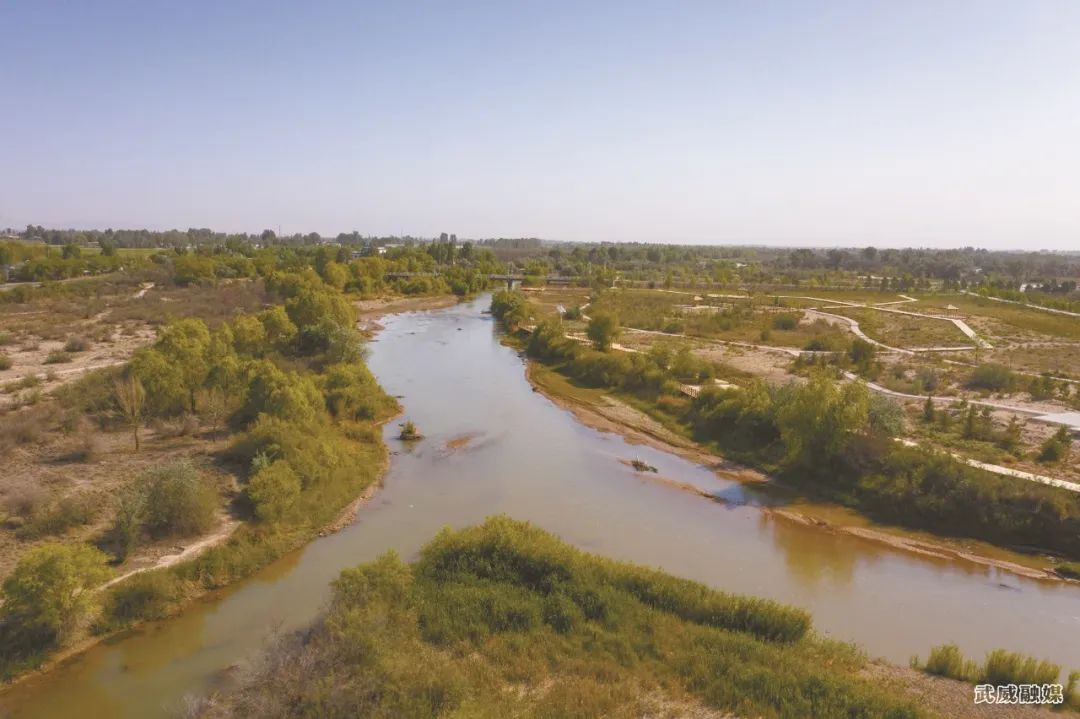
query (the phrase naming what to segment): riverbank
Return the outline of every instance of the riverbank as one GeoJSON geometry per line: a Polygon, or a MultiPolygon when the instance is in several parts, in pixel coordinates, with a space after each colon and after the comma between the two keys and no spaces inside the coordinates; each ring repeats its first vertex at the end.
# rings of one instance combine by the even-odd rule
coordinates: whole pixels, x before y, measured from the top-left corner
{"type": "MultiPolygon", "coordinates": [[[[560,407],[572,413],[578,421],[600,431],[618,434],[631,444],[642,444],[671,453],[709,468],[720,477],[745,483],[766,484],[783,492],[789,489],[762,472],[717,456],[688,438],[678,434],[644,412],[623,402],[600,390],[577,387],[556,371],[532,359],[526,359],[526,377],[534,389],[560,407]]],[[[1059,582],[1071,581],[1055,573],[1049,561],[1037,556],[1024,555],[974,540],[955,540],[896,527],[878,525],[852,510],[840,506],[798,499],[785,508],[765,507],[761,511],[783,520],[816,527],[824,531],[851,535],[901,551],[946,561],[961,561],[1005,571],[1032,579],[1059,582]]]]}

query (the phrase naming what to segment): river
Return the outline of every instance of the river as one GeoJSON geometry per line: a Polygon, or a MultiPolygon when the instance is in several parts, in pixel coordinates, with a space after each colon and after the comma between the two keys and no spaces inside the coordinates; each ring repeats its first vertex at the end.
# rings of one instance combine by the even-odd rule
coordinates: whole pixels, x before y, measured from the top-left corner
{"type": "Polygon", "coordinates": [[[1021,578],[992,568],[921,557],[856,537],[823,531],[769,515],[750,487],[724,480],[686,460],[585,427],[530,387],[522,358],[500,343],[494,321],[485,312],[487,296],[446,309],[388,316],[371,346],[370,366],[388,392],[400,396],[406,415],[427,437],[410,448],[395,439],[396,424],[384,429],[393,457],[384,485],[347,529],[316,541],[277,562],[246,581],[199,601],[179,616],[104,642],[47,673],[20,683],[0,697],[0,714],[18,718],[167,716],[182,705],[184,695],[211,690],[231,666],[256,654],[273,634],[309,623],[327,599],[329,583],[340,571],[392,549],[408,559],[445,524],[460,528],[498,512],[531,521],[588,551],[653,566],[730,591],[772,598],[810,610],[818,629],[833,637],[859,642],[870,654],[901,663],[949,639],[975,657],[996,646],[1025,651],[1080,669],[1080,587],[1021,578]],[[657,476],[705,488],[723,501],[714,501],[643,477],[619,460],[639,458],[658,468],[657,476]],[[467,434],[472,440],[451,451],[446,443],[467,434]]]}

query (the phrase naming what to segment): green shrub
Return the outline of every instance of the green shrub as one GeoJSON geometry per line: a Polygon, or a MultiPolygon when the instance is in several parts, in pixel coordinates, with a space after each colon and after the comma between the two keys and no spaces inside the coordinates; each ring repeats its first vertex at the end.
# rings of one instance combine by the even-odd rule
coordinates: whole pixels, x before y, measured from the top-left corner
{"type": "Polygon", "coordinates": [[[69,352],[60,350],[50,351],[45,360],[45,364],[52,364],[67,363],[73,360],[72,354],[69,352]]]}
{"type": "Polygon", "coordinates": [[[368,368],[359,362],[349,364],[336,364],[328,367],[321,376],[321,380],[327,408],[334,417],[352,420],[374,420],[386,418],[398,409],[397,402],[383,391],[368,368]]]}
{"type": "Polygon", "coordinates": [[[1060,666],[1047,661],[1002,649],[995,649],[989,653],[978,675],[978,682],[996,685],[1013,684],[1049,684],[1058,682],[1061,671],[1060,666]]]}
{"type": "Polygon", "coordinates": [[[772,316],[771,325],[773,329],[782,330],[794,330],[798,325],[802,315],[790,314],[777,314],[772,316]]]}
{"type": "Polygon", "coordinates": [[[106,579],[109,574],[105,555],[95,548],[85,544],[63,544],[53,543],[34,547],[23,555],[10,575],[4,580],[0,594],[3,600],[0,618],[15,622],[24,627],[39,627],[56,641],[63,644],[92,612],[98,599],[92,588],[106,579]]]}
{"type": "Polygon", "coordinates": [[[530,320],[533,314],[533,309],[524,294],[518,291],[511,291],[503,290],[493,293],[490,308],[493,316],[500,320],[512,331],[516,330],[530,320]]]}
{"type": "Polygon", "coordinates": [[[981,666],[965,658],[958,647],[952,643],[932,648],[926,665],[919,667],[917,658],[911,664],[929,673],[963,681],[996,685],[1021,684],[1053,684],[1059,682],[1061,667],[1056,664],[1019,653],[998,649],[990,651],[981,666]]]}
{"type": "Polygon", "coordinates": [[[215,523],[217,499],[216,493],[189,462],[177,462],[149,471],[145,477],[145,497],[143,526],[150,535],[156,537],[175,536],[179,537],[196,535],[206,531],[215,523]]]}
{"type": "Polygon", "coordinates": [[[976,366],[967,382],[967,387],[975,389],[980,389],[997,392],[1007,392],[1014,388],[1016,380],[1014,373],[1004,365],[992,363],[987,363],[976,366]]]}
{"type": "Polygon", "coordinates": [[[947,644],[935,647],[931,650],[926,663],[922,668],[928,673],[962,681],[973,681],[978,675],[978,668],[975,662],[966,660],[956,644],[947,644]]]}
{"type": "Polygon", "coordinates": [[[301,481],[291,466],[285,460],[278,460],[258,470],[248,482],[247,493],[252,502],[256,516],[263,521],[275,521],[281,519],[295,503],[301,491],[301,481]]]}
{"type": "Polygon", "coordinates": [[[46,536],[55,536],[63,534],[72,528],[89,524],[97,514],[97,506],[90,498],[82,494],[75,494],[63,498],[46,510],[33,516],[29,521],[17,530],[16,535],[23,539],[34,539],[46,536]]]}
{"type": "Polygon", "coordinates": [[[13,365],[13,361],[9,355],[0,351],[0,371],[6,370],[10,369],[13,365]]]}
{"type": "Polygon", "coordinates": [[[1055,571],[1060,575],[1068,578],[1080,580],[1080,562],[1066,562],[1055,567],[1055,571]]]}
{"type": "Polygon", "coordinates": [[[181,596],[181,586],[179,580],[173,573],[163,570],[154,570],[139,573],[109,588],[105,595],[102,608],[102,616],[99,628],[103,630],[110,630],[129,625],[138,621],[161,619],[170,615],[181,596]]]}
{"type": "Polygon", "coordinates": [[[1041,463],[1049,463],[1047,464],[1060,463],[1066,461],[1071,453],[1072,439],[1072,435],[1068,427],[1061,427],[1049,438],[1041,445],[1037,460],[1041,463]]]}
{"type": "Polygon", "coordinates": [[[80,336],[72,336],[67,339],[63,349],[68,353],[78,353],[88,351],[92,345],[86,337],[80,336]]]}

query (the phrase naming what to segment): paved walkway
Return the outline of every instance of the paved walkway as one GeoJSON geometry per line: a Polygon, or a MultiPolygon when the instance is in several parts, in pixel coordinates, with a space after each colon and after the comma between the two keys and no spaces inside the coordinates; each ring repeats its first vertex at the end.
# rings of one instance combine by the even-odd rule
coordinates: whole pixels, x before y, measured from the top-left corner
{"type": "MultiPolygon", "coordinates": [[[[995,474],[1017,478],[1080,493],[1080,484],[1050,477],[1031,473],[1003,466],[983,462],[973,459],[964,457],[958,454],[950,453],[952,457],[961,461],[970,466],[988,471],[995,474]]],[[[899,438],[896,440],[908,447],[919,447],[919,443],[907,439],[899,438]]]]}
{"type": "Polygon", "coordinates": [[[985,296],[965,290],[961,293],[974,297],[980,297],[997,302],[1015,305],[1026,308],[1062,315],[1080,318],[1080,313],[1046,307],[1031,303],[1026,303],[989,296],[985,296]]]}

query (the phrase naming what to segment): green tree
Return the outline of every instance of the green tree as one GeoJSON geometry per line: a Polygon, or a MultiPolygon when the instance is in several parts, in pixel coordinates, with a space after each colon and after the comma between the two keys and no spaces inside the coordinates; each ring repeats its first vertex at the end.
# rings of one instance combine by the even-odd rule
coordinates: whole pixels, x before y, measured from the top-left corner
{"type": "Polygon", "coordinates": [[[297,327],[290,318],[283,307],[276,306],[257,315],[264,327],[267,341],[278,348],[284,348],[294,341],[298,333],[297,327]]]}
{"type": "Polygon", "coordinates": [[[175,536],[192,536],[207,531],[215,522],[217,499],[215,493],[191,464],[186,462],[177,462],[149,471],[145,477],[145,494],[144,527],[154,537],[175,536]]]}
{"type": "MultiPolygon", "coordinates": [[[[230,323],[233,337],[233,345],[237,353],[252,356],[260,356],[267,349],[268,333],[267,327],[257,316],[249,314],[242,314],[234,318],[230,323]]],[[[282,315],[287,321],[287,317],[282,310],[282,315]]],[[[295,326],[292,332],[295,333],[295,326]]]]}
{"type": "Polygon", "coordinates": [[[923,422],[929,424],[934,422],[936,412],[932,397],[928,395],[923,406],[922,415],[923,422]]]}
{"type": "Polygon", "coordinates": [[[323,395],[308,377],[292,372],[286,373],[267,360],[257,360],[250,364],[247,371],[248,385],[245,402],[237,416],[238,420],[245,423],[253,420],[261,414],[287,419],[302,425],[314,422],[325,405],[323,395]]]}
{"type": "Polygon", "coordinates": [[[296,501],[300,494],[302,485],[300,479],[293,468],[285,460],[278,460],[258,470],[248,483],[247,493],[253,504],[255,513],[261,521],[278,521],[296,501]]]}
{"type": "Polygon", "coordinates": [[[869,392],[862,383],[838,383],[819,373],[808,382],[794,389],[778,410],[776,421],[787,452],[787,463],[809,469],[823,469],[843,451],[853,433],[864,430],[869,424],[869,392]]]}
{"type": "Polygon", "coordinates": [[[203,320],[192,318],[172,322],[163,330],[155,347],[161,353],[180,370],[184,388],[188,395],[192,412],[196,411],[196,394],[206,380],[210,369],[208,353],[211,338],[209,330],[203,320]]]}
{"type": "Polygon", "coordinates": [[[96,595],[91,589],[105,580],[110,573],[106,563],[107,557],[99,550],[83,543],[69,544],[51,543],[32,548],[24,554],[13,571],[4,582],[2,588],[3,603],[2,612],[5,618],[13,618],[28,626],[35,626],[45,629],[60,643],[64,643],[91,614],[96,606],[96,595]]]}
{"type": "Polygon", "coordinates": [[[1043,463],[1061,463],[1067,461],[1071,453],[1072,439],[1072,434],[1068,427],[1062,426],[1049,438],[1041,445],[1039,454],[1037,460],[1043,463]]]}
{"type": "Polygon", "coordinates": [[[598,311],[591,316],[586,331],[588,337],[599,351],[608,351],[621,332],[617,316],[613,313],[605,311],[598,311]]]}
{"type": "Polygon", "coordinates": [[[1018,417],[1014,415],[1007,426],[1000,434],[997,441],[998,445],[1004,450],[1015,453],[1020,447],[1021,443],[1023,424],[1018,417]]]}
{"type": "Polygon", "coordinates": [[[349,278],[349,272],[345,265],[335,262],[328,262],[322,271],[321,275],[326,284],[338,291],[343,290],[349,278]]]}
{"type": "Polygon", "coordinates": [[[876,349],[874,345],[860,338],[855,338],[853,341],[848,353],[851,361],[856,370],[861,373],[867,372],[873,364],[876,354],[876,349]]]}
{"type": "Polygon", "coordinates": [[[177,414],[183,411],[187,398],[184,386],[184,378],[180,368],[168,359],[159,351],[153,348],[143,348],[134,355],[130,366],[132,375],[136,377],[145,390],[147,410],[153,415],[166,416],[177,414]]]}
{"type": "Polygon", "coordinates": [[[891,398],[878,394],[871,394],[869,398],[868,413],[868,425],[871,431],[880,436],[891,438],[899,435],[904,429],[904,412],[901,406],[891,398]]]}
{"type": "Polygon", "coordinates": [[[355,311],[346,298],[339,293],[318,288],[304,287],[297,294],[286,301],[285,309],[294,326],[302,330],[306,327],[318,325],[320,321],[327,320],[344,327],[352,327],[355,322],[355,311]]]}
{"type": "MultiPolygon", "coordinates": [[[[225,397],[232,396],[237,392],[242,376],[242,363],[234,348],[235,343],[233,332],[229,325],[222,325],[211,333],[210,339],[206,352],[206,357],[208,368],[203,384],[208,388],[219,391],[225,397]]],[[[256,321],[256,325],[261,328],[261,324],[256,321]]]]}
{"type": "Polygon", "coordinates": [[[134,446],[136,452],[140,451],[140,441],[139,430],[143,420],[143,414],[145,403],[145,390],[139,379],[134,374],[130,373],[125,377],[116,381],[114,388],[115,399],[121,415],[125,421],[131,428],[133,434],[134,446]]]}

